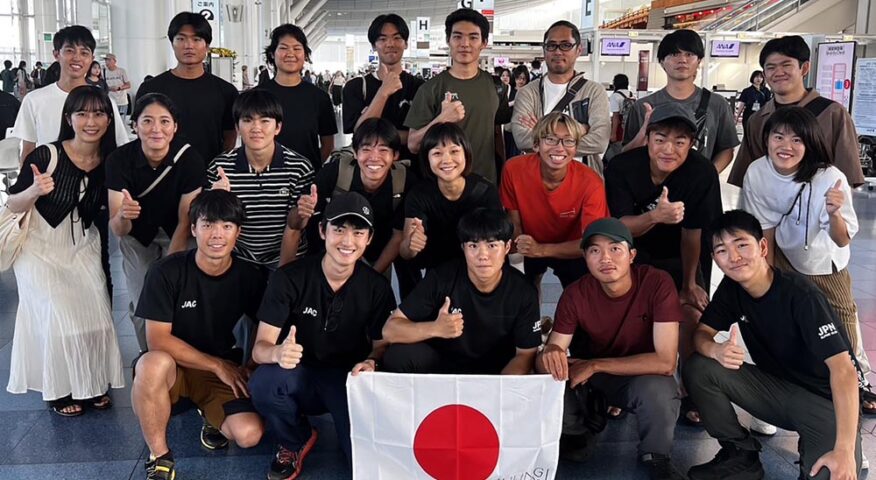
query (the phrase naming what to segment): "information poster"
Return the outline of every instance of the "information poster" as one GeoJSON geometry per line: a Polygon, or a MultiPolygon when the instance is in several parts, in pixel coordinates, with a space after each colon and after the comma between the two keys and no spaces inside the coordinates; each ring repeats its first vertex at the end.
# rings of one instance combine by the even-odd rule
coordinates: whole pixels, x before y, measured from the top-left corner
{"type": "Polygon", "coordinates": [[[857,60],[853,94],[854,98],[852,114],[858,135],[871,135],[876,136],[876,58],[862,58],[857,60]]]}
{"type": "Polygon", "coordinates": [[[854,62],[856,42],[837,42],[833,43],[818,43],[818,49],[816,83],[816,88],[820,95],[838,102],[848,109],[850,105],[852,81],[852,76],[854,69],[854,62]]]}

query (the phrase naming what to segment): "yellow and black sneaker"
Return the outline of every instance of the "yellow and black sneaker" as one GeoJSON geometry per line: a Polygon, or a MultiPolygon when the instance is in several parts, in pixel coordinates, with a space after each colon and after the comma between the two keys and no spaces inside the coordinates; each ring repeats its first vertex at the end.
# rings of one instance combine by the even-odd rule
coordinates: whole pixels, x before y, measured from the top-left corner
{"type": "Polygon", "coordinates": [[[145,464],[146,476],[146,480],[173,480],[176,478],[175,463],[172,457],[166,457],[166,456],[150,460],[145,464]]]}
{"type": "Polygon", "coordinates": [[[227,438],[223,435],[221,431],[209,423],[206,418],[200,410],[197,411],[201,416],[203,421],[203,425],[200,432],[200,440],[202,445],[209,450],[214,450],[223,449],[227,447],[229,443],[227,438]]]}

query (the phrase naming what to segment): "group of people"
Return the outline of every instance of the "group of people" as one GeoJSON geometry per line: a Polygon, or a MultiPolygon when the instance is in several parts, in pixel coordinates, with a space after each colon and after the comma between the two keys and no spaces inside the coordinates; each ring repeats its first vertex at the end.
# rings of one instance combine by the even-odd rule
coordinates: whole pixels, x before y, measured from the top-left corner
{"type": "Polygon", "coordinates": [[[122,366],[110,308],[109,231],[119,238],[131,317],[142,353],[134,363],[133,406],[150,453],[145,478],[171,480],[177,471],[166,433],[171,412],[193,402],[204,419],[199,439],[204,448],[253,447],[268,433],[278,445],[267,478],[296,479],[320,435],[307,416],[329,413],[348,462],[351,450],[345,383],[348,373],[549,374],[566,384],[561,456],[585,461],[608,416],[636,413],[640,438],[639,459],[656,479],[682,478],[669,459],[677,418],[701,425],[722,445],[715,459],[688,471],[691,479],[762,479],[758,442],[736,417],[734,403],[762,421],[800,433],[801,478],[853,479],[861,468],[860,413],[876,409],[863,376],[868,370],[848,274],[849,244],[858,229],[850,189],[863,183],[852,122],[845,108],[804,87],[810,50],[798,35],[766,42],[759,59],[774,96],[751,115],[741,147],[729,103],[693,84],[705,51],[700,36],[689,30],[674,31],[662,39],[656,55],[668,78],[666,87],[628,106],[622,136],[602,85],[574,69],[583,48],[578,28],[567,20],[554,23],[544,34],[545,75],[505,87],[478,66],[488,42],[489,22],[475,10],[459,9],[444,20],[452,66],[425,82],[402,69],[409,24],[396,14],[379,15],[367,33],[380,62],[375,73],[347,80],[341,92],[343,131],[353,134],[351,146],[335,149],[336,120],[329,95],[302,77],[311,53],[304,31],[291,23],[274,28],[264,54],[276,75],[243,94],[202,67],[213,35],[208,21],[194,12],[179,13],[166,32],[178,64],[139,86],[131,118],[137,138],[130,142],[115,99],[86,82],[96,42],[87,28],[71,25],[53,36],[59,81],[24,98],[12,135],[23,140],[21,173],[11,190],[7,209],[29,220],[26,240],[14,264],[19,294],[8,391],[39,390],[54,412],[67,417],[112,406],[108,390],[123,385],[122,366]],[[743,210],[723,211],[718,176],[740,146],[730,182],[742,186],[743,210]],[[540,315],[541,278],[551,268],[565,288],[551,322],[540,315]],[[709,300],[709,279],[713,259],[726,276],[709,300]],[[506,158],[501,125],[508,125],[518,155],[506,158]],[[507,261],[512,252],[524,257],[522,273],[507,261]],[[602,163],[611,140],[620,144],[610,162],[602,163]],[[398,279],[398,299],[389,284],[392,270],[398,279]],[[755,364],[745,363],[740,334],[755,364]]]}

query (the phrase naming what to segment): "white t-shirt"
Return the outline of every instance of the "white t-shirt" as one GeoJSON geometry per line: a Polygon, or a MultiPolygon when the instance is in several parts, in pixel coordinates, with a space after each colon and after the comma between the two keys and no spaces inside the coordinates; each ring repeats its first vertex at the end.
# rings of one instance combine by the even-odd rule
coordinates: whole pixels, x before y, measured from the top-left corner
{"type": "Polygon", "coordinates": [[[568,83],[558,84],[552,83],[546,76],[542,78],[542,83],[544,92],[543,115],[549,114],[559,102],[565,94],[567,90],[568,83]]]}
{"type": "MultiPolygon", "coordinates": [[[[59,89],[57,82],[42,88],[33,91],[24,97],[12,132],[10,136],[26,141],[35,143],[37,146],[57,141],[62,119],[63,106],[69,93],[59,89]]],[[[115,104],[111,99],[113,105],[116,142],[118,146],[128,143],[129,139],[126,128],[115,104]]]]}
{"type": "Polygon", "coordinates": [[[610,95],[609,99],[610,113],[616,113],[620,112],[623,105],[624,100],[627,98],[633,98],[631,91],[626,89],[619,89],[621,90],[616,90],[610,95]]]}
{"type": "Polygon", "coordinates": [[[116,88],[120,87],[129,81],[125,69],[118,67],[115,70],[105,69],[105,80],[109,89],[109,96],[115,101],[117,105],[128,105],[127,90],[115,91],[116,88]]]}
{"type": "Polygon", "coordinates": [[[776,243],[796,270],[805,275],[822,275],[831,274],[833,264],[838,271],[846,268],[850,258],[850,246],[840,247],[829,237],[829,215],[826,208],[825,194],[839,179],[846,198],[840,210],[847,227],[850,238],[854,237],[859,227],[851,196],[851,190],[844,174],[837,168],[833,166],[818,171],[809,183],[802,184],[794,181],[793,175],[783,175],[776,171],[772,162],[766,156],[757,160],[750,165],[744,178],[742,190],[742,208],[754,215],[764,229],[775,228],[776,243]]]}

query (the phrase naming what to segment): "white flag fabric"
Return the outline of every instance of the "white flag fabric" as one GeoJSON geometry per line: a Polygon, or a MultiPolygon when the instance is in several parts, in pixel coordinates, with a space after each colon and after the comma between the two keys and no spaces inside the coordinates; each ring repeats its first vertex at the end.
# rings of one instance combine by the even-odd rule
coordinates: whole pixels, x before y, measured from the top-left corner
{"type": "Polygon", "coordinates": [[[434,479],[439,480],[506,480],[524,478],[534,480],[553,480],[556,474],[562,422],[564,383],[555,381],[548,375],[508,376],[466,375],[413,375],[375,372],[349,376],[346,384],[351,423],[353,478],[363,480],[434,479]]]}

